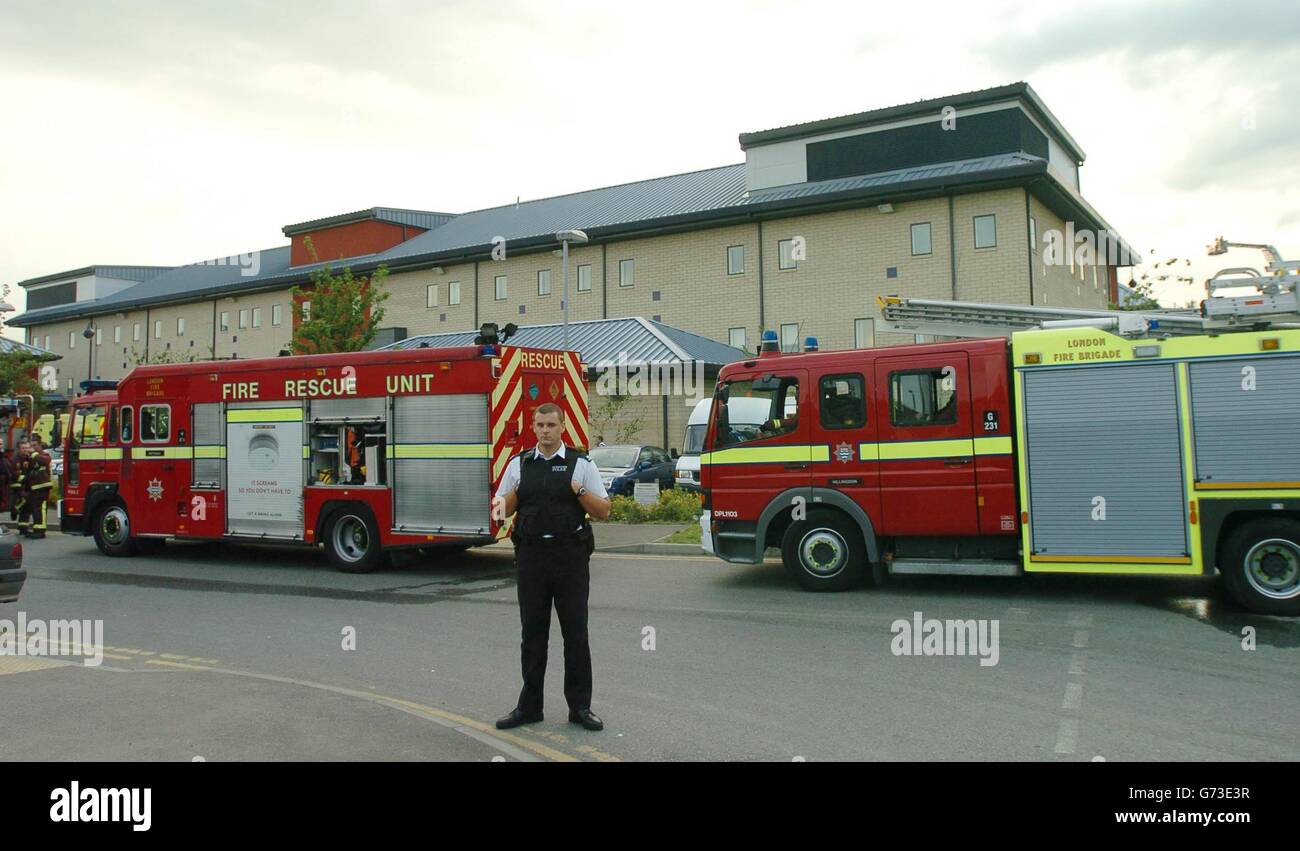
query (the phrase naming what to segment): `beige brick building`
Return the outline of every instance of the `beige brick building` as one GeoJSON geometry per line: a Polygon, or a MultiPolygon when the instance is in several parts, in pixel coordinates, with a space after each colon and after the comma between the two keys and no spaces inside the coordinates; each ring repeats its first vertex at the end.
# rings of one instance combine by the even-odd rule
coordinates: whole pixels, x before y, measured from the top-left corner
{"type": "MultiPolygon", "coordinates": [[[[377,208],[284,227],[290,244],[221,261],[175,268],[95,267],[18,282],[28,291],[29,311],[9,323],[25,327],[28,342],[57,353],[59,391],[70,394],[87,377],[118,379],[143,359],[269,358],[288,348],[298,316],[288,290],[307,281],[313,266],[303,247],[309,236],[321,255],[362,274],[387,266],[386,340],[474,329],[484,322],[530,326],[562,321],[563,283],[557,231],[582,228],[590,241],[570,246],[570,322],[638,316],[753,352],[764,329],[777,331],[784,347],[798,347],[807,335],[834,349],[913,342],[911,336],[876,331],[876,297],[886,295],[1103,309],[1116,298],[1116,268],[1124,257],[1089,265],[1051,261],[1044,247],[1049,232],[1116,235],[1078,193],[1082,151],[1032,90],[1024,83],[741,136],[744,163],[461,214],[377,208]]],[[[687,406],[674,403],[664,418],[660,401],[649,400],[643,439],[670,447],[679,444],[687,406]]]]}

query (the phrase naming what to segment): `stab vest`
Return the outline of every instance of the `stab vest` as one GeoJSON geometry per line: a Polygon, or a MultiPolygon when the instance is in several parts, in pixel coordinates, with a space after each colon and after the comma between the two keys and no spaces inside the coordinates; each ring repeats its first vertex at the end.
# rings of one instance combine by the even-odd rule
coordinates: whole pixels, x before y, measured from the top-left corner
{"type": "Polygon", "coordinates": [[[518,504],[514,539],[528,542],[549,535],[562,540],[582,539],[591,532],[585,521],[585,512],[571,487],[574,468],[582,455],[574,448],[565,446],[563,458],[558,454],[549,459],[537,457],[532,449],[520,455],[520,482],[517,490],[518,504]]]}

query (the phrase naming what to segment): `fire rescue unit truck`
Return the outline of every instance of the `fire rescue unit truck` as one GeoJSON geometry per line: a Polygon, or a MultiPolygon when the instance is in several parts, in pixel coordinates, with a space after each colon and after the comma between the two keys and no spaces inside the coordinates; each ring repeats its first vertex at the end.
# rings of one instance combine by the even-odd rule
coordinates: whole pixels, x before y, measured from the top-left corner
{"type": "Polygon", "coordinates": [[[67,442],[61,530],[93,536],[100,550],[111,557],[151,551],[167,538],[320,544],[338,570],[364,573],[385,565],[389,549],[408,547],[468,547],[492,543],[510,532],[490,517],[491,497],[511,455],[536,442],[530,426],[534,408],[551,401],[565,410],[565,442],[584,450],[588,443],[588,407],[583,367],[576,353],[487,344],[480,345],[142,366],[131,371],[112,392],[97,392],[75,399],[67,442]]]}
{"type": "Polygon", "coordinates": [[[1220,572],[1231,595],[1251,611],[1300,615],[1300,327],[1295,288],[1298,263],[1282,262],[1273,251],[1267,275],[1212,279],[1199,315],[1067,310],[889,298],[881,300],[886,328],[940,336],[1005,335],[864,350],[781,354],[772,334],[758,356],[722,369],[701,461],[706,517],[704,546],[729,562],[760,563],[768,547],[779,547],[785,567],[809,590],[845,590],[863,576],[882,582],[887,574],[1007,575],[1041,573],[1189,576],[1220,572]],[[760,400],[769,413],[760,426],[730,412],[760,400]],[[1259,288],[1251,297],[1215,297],[1214,290],[1246,282],[1259,288]]]}

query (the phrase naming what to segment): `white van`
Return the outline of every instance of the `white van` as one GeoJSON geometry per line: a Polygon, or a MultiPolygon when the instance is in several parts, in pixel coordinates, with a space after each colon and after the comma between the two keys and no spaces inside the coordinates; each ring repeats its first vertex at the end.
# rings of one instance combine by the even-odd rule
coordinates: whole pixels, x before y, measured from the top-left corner
{"type": "Polygon", "coordinates": [[[698,493],[701,489],[699,473],[700,467],[700,454],[711,411],[712,398],[706,398],[697,402],[688,419],[680,455],[675,465],[675,487],[698,493]]]}

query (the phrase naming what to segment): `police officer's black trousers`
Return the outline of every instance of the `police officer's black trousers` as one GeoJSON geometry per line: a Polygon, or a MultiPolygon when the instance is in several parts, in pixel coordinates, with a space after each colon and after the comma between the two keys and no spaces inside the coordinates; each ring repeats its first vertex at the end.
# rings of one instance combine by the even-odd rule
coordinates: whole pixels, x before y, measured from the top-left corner
{"type": "Polygon", "coordinates": [[[565,671],[564,694],[571,710],[589,710],[592,696],[592,672],[588,633],[589,555],[584,542],[566,542],[555,544],[521,544],[516,547],[518,574],[517,588],[522,626],[522,671],[524,683],[517,706],[527,714],[541,713],[543,709],[544,678],[547,663],[552,603],[559,618],[564,644],[565,671]]]}

